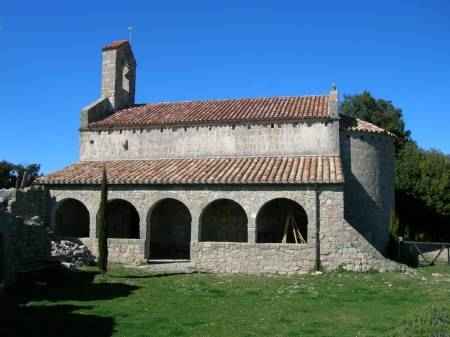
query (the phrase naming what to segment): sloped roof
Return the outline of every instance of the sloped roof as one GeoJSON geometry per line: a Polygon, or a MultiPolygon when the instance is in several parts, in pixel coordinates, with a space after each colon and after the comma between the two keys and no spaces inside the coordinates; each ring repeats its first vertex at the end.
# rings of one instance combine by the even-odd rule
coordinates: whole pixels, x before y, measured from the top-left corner
{"type": "Polygon", "coordinates": [[[340,119],[341,127],[342,128],[348,131],[363,132],[371,133],[384,134],[395,137],[395,135],[388,131],[376,125],[366,121],[353,117],[345,115],[340,115],[340,119]]]}
{"type": "Polygon", "coordinates": [[[101,184],[103,166],[107,168],[108,184],[225,184],[338,184],[344,181],[340,156],[300,156],[298,157],[250,157],[228,158],[182,159],[138,160],[101,161],[85,161],[74,164],[54,173],[38,179],[35,184],[101,184]]]}
{"type": "Polygon", "coordinates": [[[106,45],[101,49],[104,51],[113,49],[117,49],[127,44],[129,44],[128,40],[116,40],[107,45],[106,45]]]}
{"type": "Polygon", "coordinates": [[[95,129],[137,127],[150,127],[180,125],[217,124],[269,121],[295,121],[307,119],[325,119],[330,117],[328,108],[329,96],[299,96],[297,97],[285,97],[251,98],[218,100],[173,102],[146,104],[123,109],[116,112],[104,119],[90,124],[88,128],[95,129]]]}

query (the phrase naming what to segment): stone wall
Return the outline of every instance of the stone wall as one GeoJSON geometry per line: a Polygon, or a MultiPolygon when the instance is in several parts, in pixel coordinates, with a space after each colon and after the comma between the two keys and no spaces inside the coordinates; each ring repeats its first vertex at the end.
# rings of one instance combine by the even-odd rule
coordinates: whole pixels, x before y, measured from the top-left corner
{"type": "Polygon", "coordinates": [[[261,243],[255,244],[247,243],[215,242],[196,242],[191,244],[191,259],[194,264],[194,268],[199,271],[230,273],[275,273],[286,274],[307,272],[314,269],[315,261],[315,244],[289,244],[261,243]]]}
{"type": "Polygon", "coordinates": [[[43,223],[46,224],[48,223],[48,193],[43,189],[35,187],[31,187],[29,188],[16,191],[15,201],[12,206],[12,212],[14,215],[23,217],[25,219],[29,219],[33,217],[38,216],[43,223]]]}
{"type": "Polygon", "coordinates": [[[0,279],[0,285],[2,284],[6,286],[12,285],[15,281],[16,277],[17,261],[15,257],[15,249],[14,242],[17,242],[16,235],[16,231],[13,229],[19,224],[16,218],[3,213],[4,214],[0,214],[0,235],[1,241],[0,246],[2,250],[0,253],[0,275],[2,276],[0,279]]]}
{"type": "MultiPolygon", "coordinates": [[[[145,244],[145,240],[135,239],[108,239],[108,258],[110,262],[120,263],[135,264],[140,264],[146,261],[144,257],[145,244]]],[[[99,255],[98,254],[98,240],[90,238],[81,238],[80,241],[89,248],[90,252],[95,256],[99,255]]]]}
{"type": "Polygon", "coordinates": [[[322,270],[330,271],[340,269],[360,272],[373,271],[401,271],[404,267],[383,257],[368,241],[343,218],[344,206],[343,194],[339,187],[327,187],[322,189],[315,195],[320,205],[320,209],[315,210],[320,223],[319,232],[320,241],[318,245],[315,236],[315,229],[313,235],[308,235],[308,244],[275,244],[259,243],[255,244],[241,243],[228,243],[202,242],[192,243],[191,258],[197,270],[219,272],[232,272],[255,273],[266,272],[287,274],[308,272],[314,270],[318,254],[320,254],[320,265],[322,270]]]}
{"type": "MultiPolygon", "coordinates": [[[[322,268],[326,270],[334,270],[340,268],[357,271],[380,270],[400,270],[399,265],[385,259],[367,240],[344,219],[344,197],[342,185],[310,186],[243,186],[239,187],[211,186],[207,189],[201,186],[112,186],[109,192],[109,200],[120,198],[129,201],[136,209],[140,218],[140,239],[133,240],[125,239],[111,239],[110,244],[111,261],[141,263],[148,255],[150,239],[151,212],[160,201],[168,198],[175,199],[183,203],[191,214],[191,260],[199,270],[206,270],[216,272],[230,271],[249,272],[275,272],[290,273],[303,272],[312,270],[319,255],[322,268]],[[277,198],[286,198],[294,201],[303,207],[307,217],[307,245],[256,243],[257,223],[258,213],[266,203],[277,198]],[[201,242],[199,238],[202,212],[210,203],[219,199],[229,199],[238,203],[244,210],[248,218],[247,233],[248,241],[244,243],[216,242],[201,242]]],[[[74,187],[51,188],[53,210],[58,207],[58,203],[68,197],[77,199],[85,204],[91,215],[91,239],[82,239],[93,250],[94,256],[96,251],[95,228],[95,215],[98,208],[100,193],[98,187],[74,187]]]]}
{"type": "MultiPolygon", "coordinates": [[[[204,242],[196,242],[191,244],[191,254],[195,269],[199,271],[227,273],[265,273],[294,274],[315,271],[315,244],[306,245],[294,244],[264,244],[204,242]]],[[[402,271],[405,267],[382,257],[377,251],[356,239],[357,242],[352,242],[339,246],[334,254],[321,254],[321,260],[322,270],[331,271],[339,269],[358,272],[377,271],[402,271]]]]}
{"type": "Polygon", "coordinates": [[[394,209],[394,147],[392,137],[385,135],[350,132],[341,132],[341,151],[345,180],[345,218],[355,228],[381,252],[385,251],[389,238],[389,225],[391,216],[394,209]]]}
{"type": "Polygon", "coordinates": [[[21,218],[12,215],[8,213],[0,213],[0,235],[3,241],[0,245],[2,249],[0,265],[4,285],[8,286],[13,284],[16,278],[17,272],[32,270],[50,257],[50,243],[46,228],[41,224],[31,221],[24,222],[21,218]]]}
{"type": "Polygon", "coordinates": [[[48,259],[50,255],[50,242],[45,224],[47,223],[47,217],[49,212],[48,205],[48,192],[41,188],[32,187],[18,190],[14,189],[7,189],[0,190],[0,235],[1,239],[0,248],[2,251],[0,253],[0,274],[5,286],[9,286],[14,283],[18,272],[31,270],[39,266],[43,261],[48,259]]]}
{"type": "Polygon", "coordinates": [[[19,224],[16,228],[16,234],[17,240],[16,247],[18,247],[17,255],[20,259],[20,265],[19,269],[27,270],[28,268],[32,268],[33,265],[49,258],[50,250],[50,241],[46,227],[40,223],[27,220],[22,224],[19,219],[20,226],[19,224]]]}
{"type": "Polygon", "coordinates": [[[339,126],[337,121],[330,122],[270,124],[182,127],[127,130],[95,131],[80,131],[80,161],[94,160],[159,159],[164,158],[192,158],[222,156],[252,156],[291,155],[334,155],[339,154],[339,126]]]}
{"type": "MultiPolygon", "coordinates": [[[[48,205],[49,197],[48,192],[43,188],[35,186],[32,187],[28,187],[24,189],[0,189],[0,202],[3,206],[4,210],[16,216],[20,216],[24,219],[29,219],[33,217],[38,216],[43,223],[47,223],[49,211],[48,205]]],[[[2,208],[0,204],[0,209],[2,208]]]]}

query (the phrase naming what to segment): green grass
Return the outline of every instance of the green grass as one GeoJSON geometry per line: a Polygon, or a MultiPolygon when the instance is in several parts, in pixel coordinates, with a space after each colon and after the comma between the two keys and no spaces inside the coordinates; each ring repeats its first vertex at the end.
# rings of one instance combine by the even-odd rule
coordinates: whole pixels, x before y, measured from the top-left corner
{"type": "Polygon", "coordinates": [[[141,271],[116,267],[106,276],[99,275],[92,269],[65,274],[52,285],[38,285],[1,299],[1,305],[5,307],[0,326],[0,336],[59,336],[94,337],[113,336],[121,337],[188,336],[356,336],[440,337],[450,336],[450,266],[440,266],[418,269],[416,275],[393,273],[375,273],[359,274],[342,272],[290,277],[198,274],[186,275],[153,275],[141,271]]]}

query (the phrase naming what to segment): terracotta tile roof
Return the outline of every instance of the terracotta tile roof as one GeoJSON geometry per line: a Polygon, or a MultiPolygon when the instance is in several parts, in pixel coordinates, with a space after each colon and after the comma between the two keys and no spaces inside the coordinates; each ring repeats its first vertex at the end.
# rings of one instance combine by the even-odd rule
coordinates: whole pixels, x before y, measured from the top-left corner
{"type": "Polygon", "coordinates": [[[360,119],[345,115],[340,115],[341,128],[349,131],[364,132],[373,133],[384,134],[395,137],[395,135],[388,131],[376,125],[366,121],[360,119]]]}
{"type": "Polygon", "coordinates": [[[38,179],[36,184],[101,184],[103,164],[107,167],[108,183],[113,184],[309,184],[313,183],[326,184],[334,184],[344,182],[341,161],[339,156],[302,156],[300,157],[250,157],[228,158],[182,159],[138,160],[126,160],[98,162],[89,161],[76,163],[62,170],[38,179]]]}
{"type": "Polygon", "coordinates": [[[329,96],[301,96],[299,97],[280,97],[235,99],[162,103],[158,103],[136,106],[118,111],[103,120],[89,124],[89,128],[94,128],[145,127],[175,125],[222,124],[265,121],[294,121],[306,119],[323,119],[329,117],[328,106],[329,96]]]}
{"type": "Polygon", "coordinates": [[[129,43],[128,40],[116,40],[118,41],[114,41],[107,45],[102,48],[103,51],[107,50],[116,49],[124,45],[129,43]]]}

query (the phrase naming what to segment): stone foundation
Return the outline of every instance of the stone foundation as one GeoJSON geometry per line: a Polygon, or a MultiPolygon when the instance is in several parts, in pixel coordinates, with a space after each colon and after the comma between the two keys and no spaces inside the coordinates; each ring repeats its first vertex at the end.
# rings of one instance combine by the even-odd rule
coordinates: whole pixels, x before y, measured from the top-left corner
{"type": "Polygon", "coordinates": [[[314,248],[312,245],[294,244],[284,244],[264,243],[258,244],[242,243],[220,242],[196,242],[191,244],[191,259],[196,270],[201,271],[225,273],[298,273],[310,271],[314,269],[315,261],[314,248]]]}
{"type": "MultiPolygon", "coordinates": [[[[194,270],[201,272],[232,273],[240,273],[255,274],[264,273],[295,274],[315,271],[317,251],[314,243],[302,244],[258,243],[214,242],[192,242],[190,254],[194,270]]],[[[384,258],[381,254],[362,239],[358,239],[355,235],[352,241],[336,246],[334,250],[324,249],[321,253],[320,259],[321,269],[326,271],[343,270],[359,272],[378,271],[382,272],[389,271],[403,271],[406,267],[384,258]]],[[[114,263],[137,264],[146,263],[145,253],[145,241],[137,239],[109,239],[109,261],[114,263]]],[[[93,255],[97,257],[97,240],[88,238],[76,239],[87,246],[93,255]]]]}
{"type": "MultiPolygon", "coordinates": [[[[199,242],[191,243],[191,258],[195,270],[207,272],[230,273],[247,273],[251,274],[260,273],[295,274],[314,271],[316,264],[316,245],[262,243],[258,244],[240,243],[199,242]]],[[[338,248],[333,254],[321,254],[321,268],[326,271],[343,270],[360,272],[377,271],[402,271],[405,267],[383,257],[375,250],[365,249],[364,244],[356,240],[356,244],[350,243],[338,248]]]]}
{"type": "MultiPolygon", "coordinates": [[[[108,258],[109,262],[131,264],[140,264],[145,262],[145,241],[138,239],[108,239],[108,258]]],[[[90,238],[80,238],[79,240],[88,247],[90,251],[94,256],[98,256],[98,240],[90,238]]]]}

